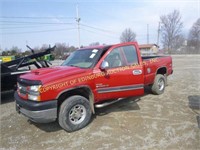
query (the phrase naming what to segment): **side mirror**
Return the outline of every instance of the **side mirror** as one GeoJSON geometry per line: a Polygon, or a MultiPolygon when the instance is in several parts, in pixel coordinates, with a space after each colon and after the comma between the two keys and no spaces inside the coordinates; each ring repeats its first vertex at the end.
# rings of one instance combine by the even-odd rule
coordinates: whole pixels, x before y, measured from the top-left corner
{"type": "Polygon", "coordinates": [[[109,63],[108,62],[104,60],[101,65],[100,68],[102,70],[107,70],[105,69],[109,68],[109,63]]]}

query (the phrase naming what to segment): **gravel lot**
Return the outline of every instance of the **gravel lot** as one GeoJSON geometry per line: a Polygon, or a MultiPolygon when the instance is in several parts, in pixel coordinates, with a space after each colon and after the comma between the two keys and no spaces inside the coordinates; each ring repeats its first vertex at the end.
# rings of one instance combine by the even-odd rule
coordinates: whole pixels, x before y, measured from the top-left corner
{"type": "MultiPolygon", "coordinates": [[[[34,149],[48,149],[52,150],[59,149],[86,150],[90,149],[99,150],[113,150],[138,149],[142,150],[149,149],[174,149],[195,150],[200,149],[200,130],[197,123],[197,116],[200,112],[199,110],[194,110],[190,108],[188,103],[190,99],[200,98],[200,55],[183,55],[179,56],[177,55],[173,57],[174,74],[168,78],[168,85],[165,90],[165,93],[159,96],[150,94],[147,88],[145,96],[134,98],[130,98],[96,111],[99,112],[94,117],[93,121],[84,129],[72,133],[68,133],[61,129],[56,122],[48,124],[37,124],[29,122],[25,117],[16,113],[15,109],[15,105],[13,97],[13,91],[1,94],[2,102],[0,106],[0,124],[1,130],[0,149],[23,150],[34,149]]],[[[55,62],[58,64],[61,62],[55,62]]]]}

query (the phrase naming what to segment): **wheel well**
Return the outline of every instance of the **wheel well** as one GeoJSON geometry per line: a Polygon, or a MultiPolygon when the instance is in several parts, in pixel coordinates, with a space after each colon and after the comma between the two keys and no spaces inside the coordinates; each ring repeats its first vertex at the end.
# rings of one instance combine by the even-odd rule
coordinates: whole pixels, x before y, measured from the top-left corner
{"type": "Polygon", "coordinates": [[[156,74],[160,74],[164,75],[168,72],[167,71],[166,67],[163,67],[158,69],[156,74]]]}
{"type": "Polygon", "coordinates": [[[64,101],[65,100],[69,97],[76,95],[79,95],[84,97],[89,100],[92,108],[90,109],[94,110],[93,105],[94,100],[93,99],[93,95],[90,89],[86,87],[79,87],[81,88],[72,89],[61,94],[58,98],[58,108],[60,108],[60,106],[64,101]]]}

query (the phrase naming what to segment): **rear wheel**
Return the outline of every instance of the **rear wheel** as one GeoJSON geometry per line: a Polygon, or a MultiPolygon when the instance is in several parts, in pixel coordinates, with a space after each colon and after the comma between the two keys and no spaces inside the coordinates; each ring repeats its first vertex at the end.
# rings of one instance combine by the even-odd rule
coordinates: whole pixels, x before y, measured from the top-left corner
{"type": "Polygon", "coordinates": [[[165,76],[161,74],[157,74],[154,81],[153,85],[151,87],[152,92],[157,95],[159,95],[163,93],[166,85],[166,80],[165,76]]]}
{"type": "Polygon", "coordinates": [[[67,131],[70,132],[78,130],[84,127],[89,123],[91,119],[92,113],[89,102],[86,98],[78,95],[76,95],[68,98],[61,104],[58,119],[59,123],[62,128],[67,131]]]}

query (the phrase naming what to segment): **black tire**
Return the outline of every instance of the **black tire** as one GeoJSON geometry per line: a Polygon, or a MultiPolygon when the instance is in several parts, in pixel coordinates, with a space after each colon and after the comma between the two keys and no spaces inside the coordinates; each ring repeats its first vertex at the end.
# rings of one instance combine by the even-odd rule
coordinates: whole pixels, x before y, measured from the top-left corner
{"type": "Polygon", "coordinates": [[[89,100],[82,96],[76,95],[68,98],[61,104],[59,112],[58,121],[61,127],[65,130],[69,132],[72,132],[80,129],[88,125],[91,119],[92,113],[90,106],[89,100]]]}
{"type": "Polygon", "coordinates": [[[152,93],[157,94],[155,95],[159,95],[163,93],[165,89],[166,84],[166,80],[165,76],[161,74],[157,74],[154,80],[154,82],[152,86],[151,87],[152,93]]]}

